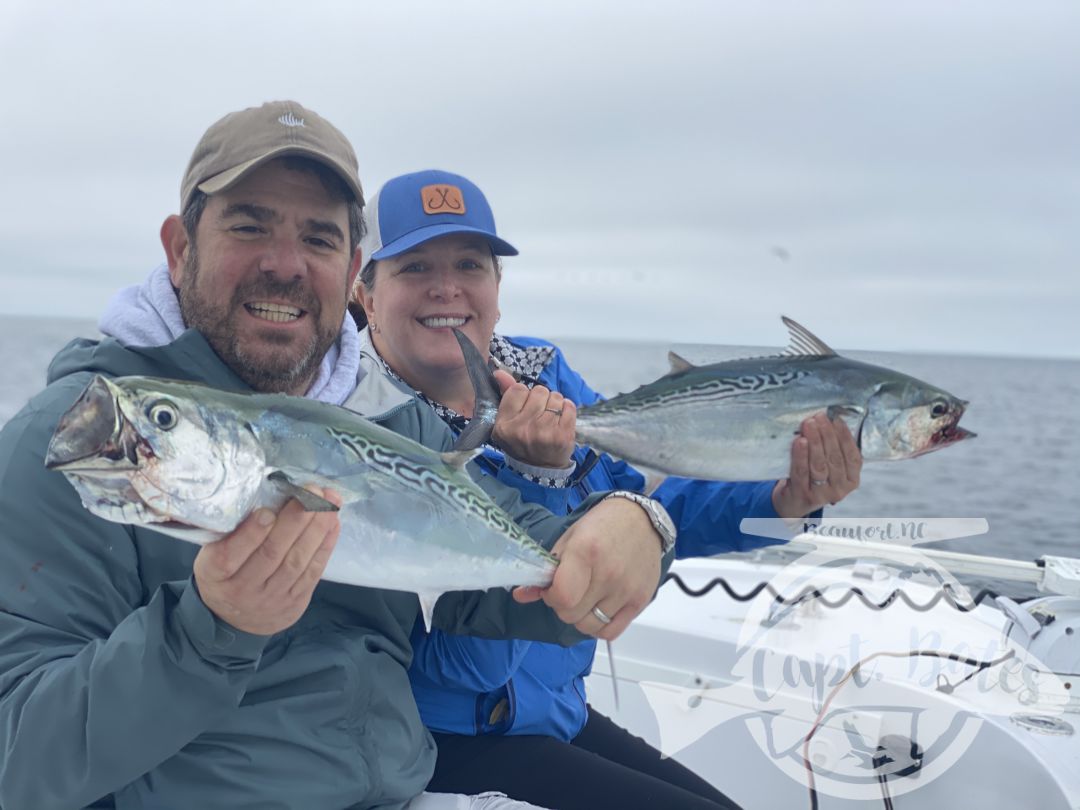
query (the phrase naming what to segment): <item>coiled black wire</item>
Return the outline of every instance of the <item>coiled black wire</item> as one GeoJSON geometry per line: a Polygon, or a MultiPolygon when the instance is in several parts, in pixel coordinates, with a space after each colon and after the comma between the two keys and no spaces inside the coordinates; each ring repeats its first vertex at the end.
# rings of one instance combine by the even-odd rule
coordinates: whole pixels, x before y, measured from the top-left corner
{"type": "Polygon", "coordinates": [[[962,603],[954,596],[952,587],[947,583],[925,604],[917,603],[902,590],[895,590],[881,602],[875,602],[856,586],[850,588],[836,600],[830,600],[820,589],[808,587],[788,599],[779,593],[767,582],[761,582],[746,593],[739,593],[722,577],[713,579],[700,589],[691,588],[678,574],[668,573],[662,582],[673,581],[687,596],[702,597],[717,587],[722,588],[730,598],[740,602],[752,601],[764,590],[768,591],[778,603],[788,606],[813,598],[825,607],[834,608],[841,607],[856,596],[865,606],[873,610],[882,610],[898,600],[905,602],[911,609],[922,612],[929,611],[943,600],[959,612],[970,612],[987,599],[997,599],[999,594],[989,589],[981,589],[969,603],[962,603]]]}

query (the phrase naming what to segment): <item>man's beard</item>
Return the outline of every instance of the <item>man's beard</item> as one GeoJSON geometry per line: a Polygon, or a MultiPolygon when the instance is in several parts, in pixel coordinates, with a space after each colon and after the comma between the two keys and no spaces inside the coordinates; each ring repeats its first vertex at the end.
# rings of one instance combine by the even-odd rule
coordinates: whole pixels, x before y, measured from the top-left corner
{"type": "Polygon", "coordinates": [[[216,353],[235,374],[257,392],[304,393],[316,374],[324,356],[337,339],[341,325],[324,327],[321,323],[322,306],[301,279],[284,283],[261,274],[255,281],[236,287],[229,302],[207,300],[197,289],[199,266],[197,253],[193,250],[184,272],[178,294],[182,316],[187,327],[197,329],[216,353]],[[275,339],[271,331],[262,339],[262,352],[247,349],[236,328],[237,318],[243,317],[244,301],[271,300],[283,302],[302,308],[315,325],[315,331],[306,346],[285,350],[297,339],[281,334],[282,352],[267,351],[267,344],[275,339]]]}

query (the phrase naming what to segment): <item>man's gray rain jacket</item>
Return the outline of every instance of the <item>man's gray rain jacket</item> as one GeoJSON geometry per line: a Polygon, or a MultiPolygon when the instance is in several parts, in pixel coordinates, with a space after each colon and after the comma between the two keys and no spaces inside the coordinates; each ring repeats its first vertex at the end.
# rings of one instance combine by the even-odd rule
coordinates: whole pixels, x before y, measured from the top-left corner
{"type": "MultiPolygon", "coordinates": [[[[412,654],[408,639],[418,615],[418,598],[408,593],[320,582],[309,608],[296,625],[268,639],[238,631],[217,619],[203,604],[190,576],[197,546],[143,529],[111,523],[90,515],[61,473],[44,469],[43,458],[56,423],[95,372],[111,375],[145,375],[195,380],[226,389],[246,389],[196,332],[189,331],[168,346],[128,350],[115,341],[75,341],[57,356],[50,370],[50,384],[0,432],[0,806],[5,810],[39,810],[93,806],[125,808],[298,808],[399,807],[425,788],[437,755],[431,736],[421,724],[405,673],[412,654]]],[[[513,635],[572,644],[583,637],[540,604],[517,605],[506,590],[446,594],[438,603],[434,624],[447,631],[492,636],[513,635]]],[[[446,427],[430,410],[411,400],[375,421],[425,444],[445,449],[451,440],[446,427]]],[[[549,546],[569,522],[521,502],[516,493],[483,477],[482,486],[537,539],[549,546]]]]}

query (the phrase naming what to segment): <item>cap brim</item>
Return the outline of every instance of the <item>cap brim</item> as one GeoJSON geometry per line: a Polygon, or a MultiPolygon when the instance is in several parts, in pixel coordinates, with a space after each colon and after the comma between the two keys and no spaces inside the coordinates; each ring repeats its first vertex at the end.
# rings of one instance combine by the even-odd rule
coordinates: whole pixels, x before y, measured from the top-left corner
{"type": "Polygon", "coordinates": [[[518,250],[504,240],[489,232],[481,229],[449,223],[443,223],[416,229],[373,252],[369,259],[380,260],[399,255],[429,240],[449,234],[466,233],[482,236],[491,246],[495,255],[504,256],[518,256],[518,250]]]}
{"type": "Polygon", "coordinates": [[[210,195],[226,190],[237,183],[249,172],[275,159],[292,156],[309,158],[323,164],[332,170],[343,180],[354,196],[356,201],[363,204],[363,193],[356,179],[352,177],[349,169],[321,151],[294,145],[290,145],[271,151],[203,181],[196,186],[198,190],[210,195]]]}

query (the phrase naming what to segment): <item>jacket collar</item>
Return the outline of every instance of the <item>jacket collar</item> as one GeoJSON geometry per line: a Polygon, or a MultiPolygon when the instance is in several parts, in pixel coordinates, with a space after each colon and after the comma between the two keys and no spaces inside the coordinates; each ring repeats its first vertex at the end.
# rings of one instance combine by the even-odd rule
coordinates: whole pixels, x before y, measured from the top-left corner
{"type": "Polygon", "coordinates": [[[353,392],[343,403],[344,407],[377,421],[390,416],[405,407],[415,406],[415,395],[404,383],[400,382],[387,373],[383,362],[372,344],[369,329],[366,327],[359,332],[360,356],[356,387],[353,392]]]}

